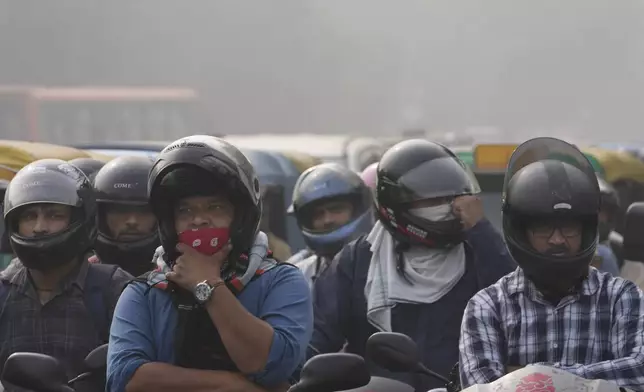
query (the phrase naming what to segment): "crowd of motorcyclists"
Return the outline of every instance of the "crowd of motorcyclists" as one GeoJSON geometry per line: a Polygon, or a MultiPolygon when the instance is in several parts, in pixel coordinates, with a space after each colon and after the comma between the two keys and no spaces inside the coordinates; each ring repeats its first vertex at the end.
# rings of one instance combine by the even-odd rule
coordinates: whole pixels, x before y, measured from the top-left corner
{"type": "MultiPolygon", "coordinates": [[[[478,182],[470,169],[447,147],[422,139],[405,140],[390,148],[378,162],[358,174],[338,163],[323,163],[304,170],[297,181],[288,213],[293,214],[308,247],[284,260],[270,249],[268,233],[262,231],[263,189],[252,164],[234,145],[213,136],[189,136],[169,144],[156,158],[118,157],[105,164],[87,161],[38,160],[22,168],[7,186],[3,208],[5,229],[16,259],[0,274],[0,365],[17,352],[41,353],[58,359],[68,381],[86,370],[86,355],[103,344],[109,344],[104,375],[73,386],[76,391],[285,391],[299,380],[303,363],[317,355],[341,352],[367,357],[367,340],[377,332],[400,332],[415,341],[422,364],[445,378],[454,373],[461,388],[491,382],[527,365],[540,364],[567,371],[584,378],[608,380],[631,390],[644,391],[644,296],[635,284],[619,277],[620,264],[607,243],[620,201],[613,187],[598,176],[578,148],[554,138],[535,138],[519,146],[508,163],[503,194],[503,231],[497,231],[485,216],[478,182]]],[[[393,372],[369,362],[369,374],[401,381],[419,392],[446,386],[441,379],[420,374],[393,372]]],[[[2,377],[5,390],[24,390],[24,386],[2,377]]]]}

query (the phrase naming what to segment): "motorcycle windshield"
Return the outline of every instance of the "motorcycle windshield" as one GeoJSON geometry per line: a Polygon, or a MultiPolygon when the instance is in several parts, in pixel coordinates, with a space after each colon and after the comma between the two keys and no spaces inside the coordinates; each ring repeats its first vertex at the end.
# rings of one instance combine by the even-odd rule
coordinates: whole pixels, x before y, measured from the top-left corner
{"type": "Polygon", "coordinates": [[[510,159],[505,176],[503,189],[507,190],[508,185],[515,174],[523,168],[532,163],[545,160],[555,160],[575,166],[583,172],[590,178],[595,179],[596,175],[593,167],[584,154],[576,147],[564,141],[555,138],[545,137],[540,137],[525,142],[517,147],[510,159]]]}

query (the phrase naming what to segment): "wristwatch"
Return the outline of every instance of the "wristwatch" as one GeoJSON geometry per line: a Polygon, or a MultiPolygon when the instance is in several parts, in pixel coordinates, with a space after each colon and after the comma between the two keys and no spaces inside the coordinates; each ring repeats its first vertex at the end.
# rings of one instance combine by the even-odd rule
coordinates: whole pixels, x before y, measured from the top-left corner
{"type": "Polygon", "coordinates": [[[218,282],[211,286],[206,279],[204,281],[197,284],[194,288],[193,293],[195,298],[199,304],[203,304],[207,302],[211,298],[213,293],[216,288],[225,283],[222,281],[218,282]]]}

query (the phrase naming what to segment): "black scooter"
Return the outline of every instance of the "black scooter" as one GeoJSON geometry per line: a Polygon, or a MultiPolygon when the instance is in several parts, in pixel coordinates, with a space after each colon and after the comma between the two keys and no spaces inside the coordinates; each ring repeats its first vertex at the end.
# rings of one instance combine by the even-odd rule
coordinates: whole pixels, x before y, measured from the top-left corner
{"type": "MultiPolygon", "coordinates": [[[[449,392],[460,391],[460,382],[457,374],[455,379],[451,380],[429,369],[421,362],[416,343],[409,336],[399,333],[390,333],[381,332],[373,334],[368,340],[366,347],[367,357],[379,366],[389,371],[396,373],[415,373],[424,375],[435,379],[445,384],[445,389],[449,392]]],[[[454,369],[458,371],[458,364],[454,369]]]]}
{"type": "MultiPolygon", "coordinates": [[[[363,391],[386,392],[414,392],[411,387],[398,381],[370,376],[368,368],[363,358],[353,354],[336,353],[316,356],[307,362],[302,370],[300,382],[290,388],[288,392],[320,392],[343,391],[359,392],[363,391]]],[[[74,384],[106,371],[107,344],[92,351],[85,359],[86,372],[68,381],[63,367],[57,359],[47,355],[35,353],[15,353],[10,356],[5,363],[2,378],[13,385],[37,392],[74,392],[74,384]]]]}
{"type": "Polygon", "coordinates": [[[108,344],[104,344],[91,351],[84,360],[85,372],[68,381],[63,367],[57,359],[47,355],[36,353],[15,353],[9,356],[5,363],[1,379],[19,387],[38,392],[74,392],[73,384],[106,374],[108,344]]]}
{"type": "MultiPolygon", "coordinates": [[[[364,359],[358,355],[345,353],[321,354],[312,358],[304,365],[299,382],[290,388],[288,392],[333,392],[337,391],[354,392],[415,392],[412,387],[399,381],[381,377],[372,377],[364,359]]],[[[4,380],[17,386],[38,392],[74,392],[74,384],[106,370],[107,344],[92,351],[85,359],[87,371],[68,382],[63,367],[55,358],[43,354],[29,353],[14,353],[7,359],[2,376],[4,380]]],[[[371,336],[367,343],[367,356],[381,367],[393,372],[415,372],[436,378],[447,384],[450,382],[446,378],[428,369],[420,362],[416,344],[406,335],[395,333],[378,333],[371,336]]]]}
{"type": "MultiPolygon", "coordinates": [[[[392,379],[370,376],[368,367],[363,358],[353,354],[339,354],[324,354],[313,357],[304,365],[299,383],[290,388],[288,392],[327,392],[338,391],[365,392],[369,391],[378,392],[415,392],[412,387],[404,383],[392,379]]],[[[445,377],[429,369],[420,362],[417,346],[413,340],[406,335],[397,333],[376,333],[368,339],[366,348],[367,357],[379,366],[394,373],[417,373],[438,379],[447,385],[451,382],[445,377]]]]}
{"type": "Polygon", "coordinates": [[[333,392],[337,391],[354,392],[414,392],[412,387],[399,381],[378,377],[371,377],[367,364],[361,356],[347,353],[332,353],[319,355],[309,359],[302,369],[299,382],[291,387],[288,392],[333,392]]]}

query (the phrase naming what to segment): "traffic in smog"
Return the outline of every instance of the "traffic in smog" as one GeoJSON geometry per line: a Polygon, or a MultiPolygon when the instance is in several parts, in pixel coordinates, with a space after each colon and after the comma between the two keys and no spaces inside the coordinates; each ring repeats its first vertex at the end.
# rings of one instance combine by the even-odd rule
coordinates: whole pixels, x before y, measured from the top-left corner
{"type": "Polygon", "coordinates": [[[644,162],[630,160],[636,168],[627,171],[624,165],[608,170],[601,160],[620,153],[609,151],[592,152],[556,138],[537,137],[520,144],[476,145],[469,152],[426,139],[403,139],[387,147],[376,162],[365,161],[361,171],[318,157],[238,148],[220,136],[195,135],[181,138],[151,155],[123,152],[108,154],[44,143],[0,141],[0,163],[5,170],[2,245],[5,266],[0,275],[2,383],[5,390],[58,391],[244,390],[249,391],[443,391],[573,387],[591,391],[644,390],[644,305],[642,298],[644,243],[638,238],[644,227],[644,199],[637,192],[644,162]],[[288,227],[291,218],[300,237],[291,236],[288,227]]]}

